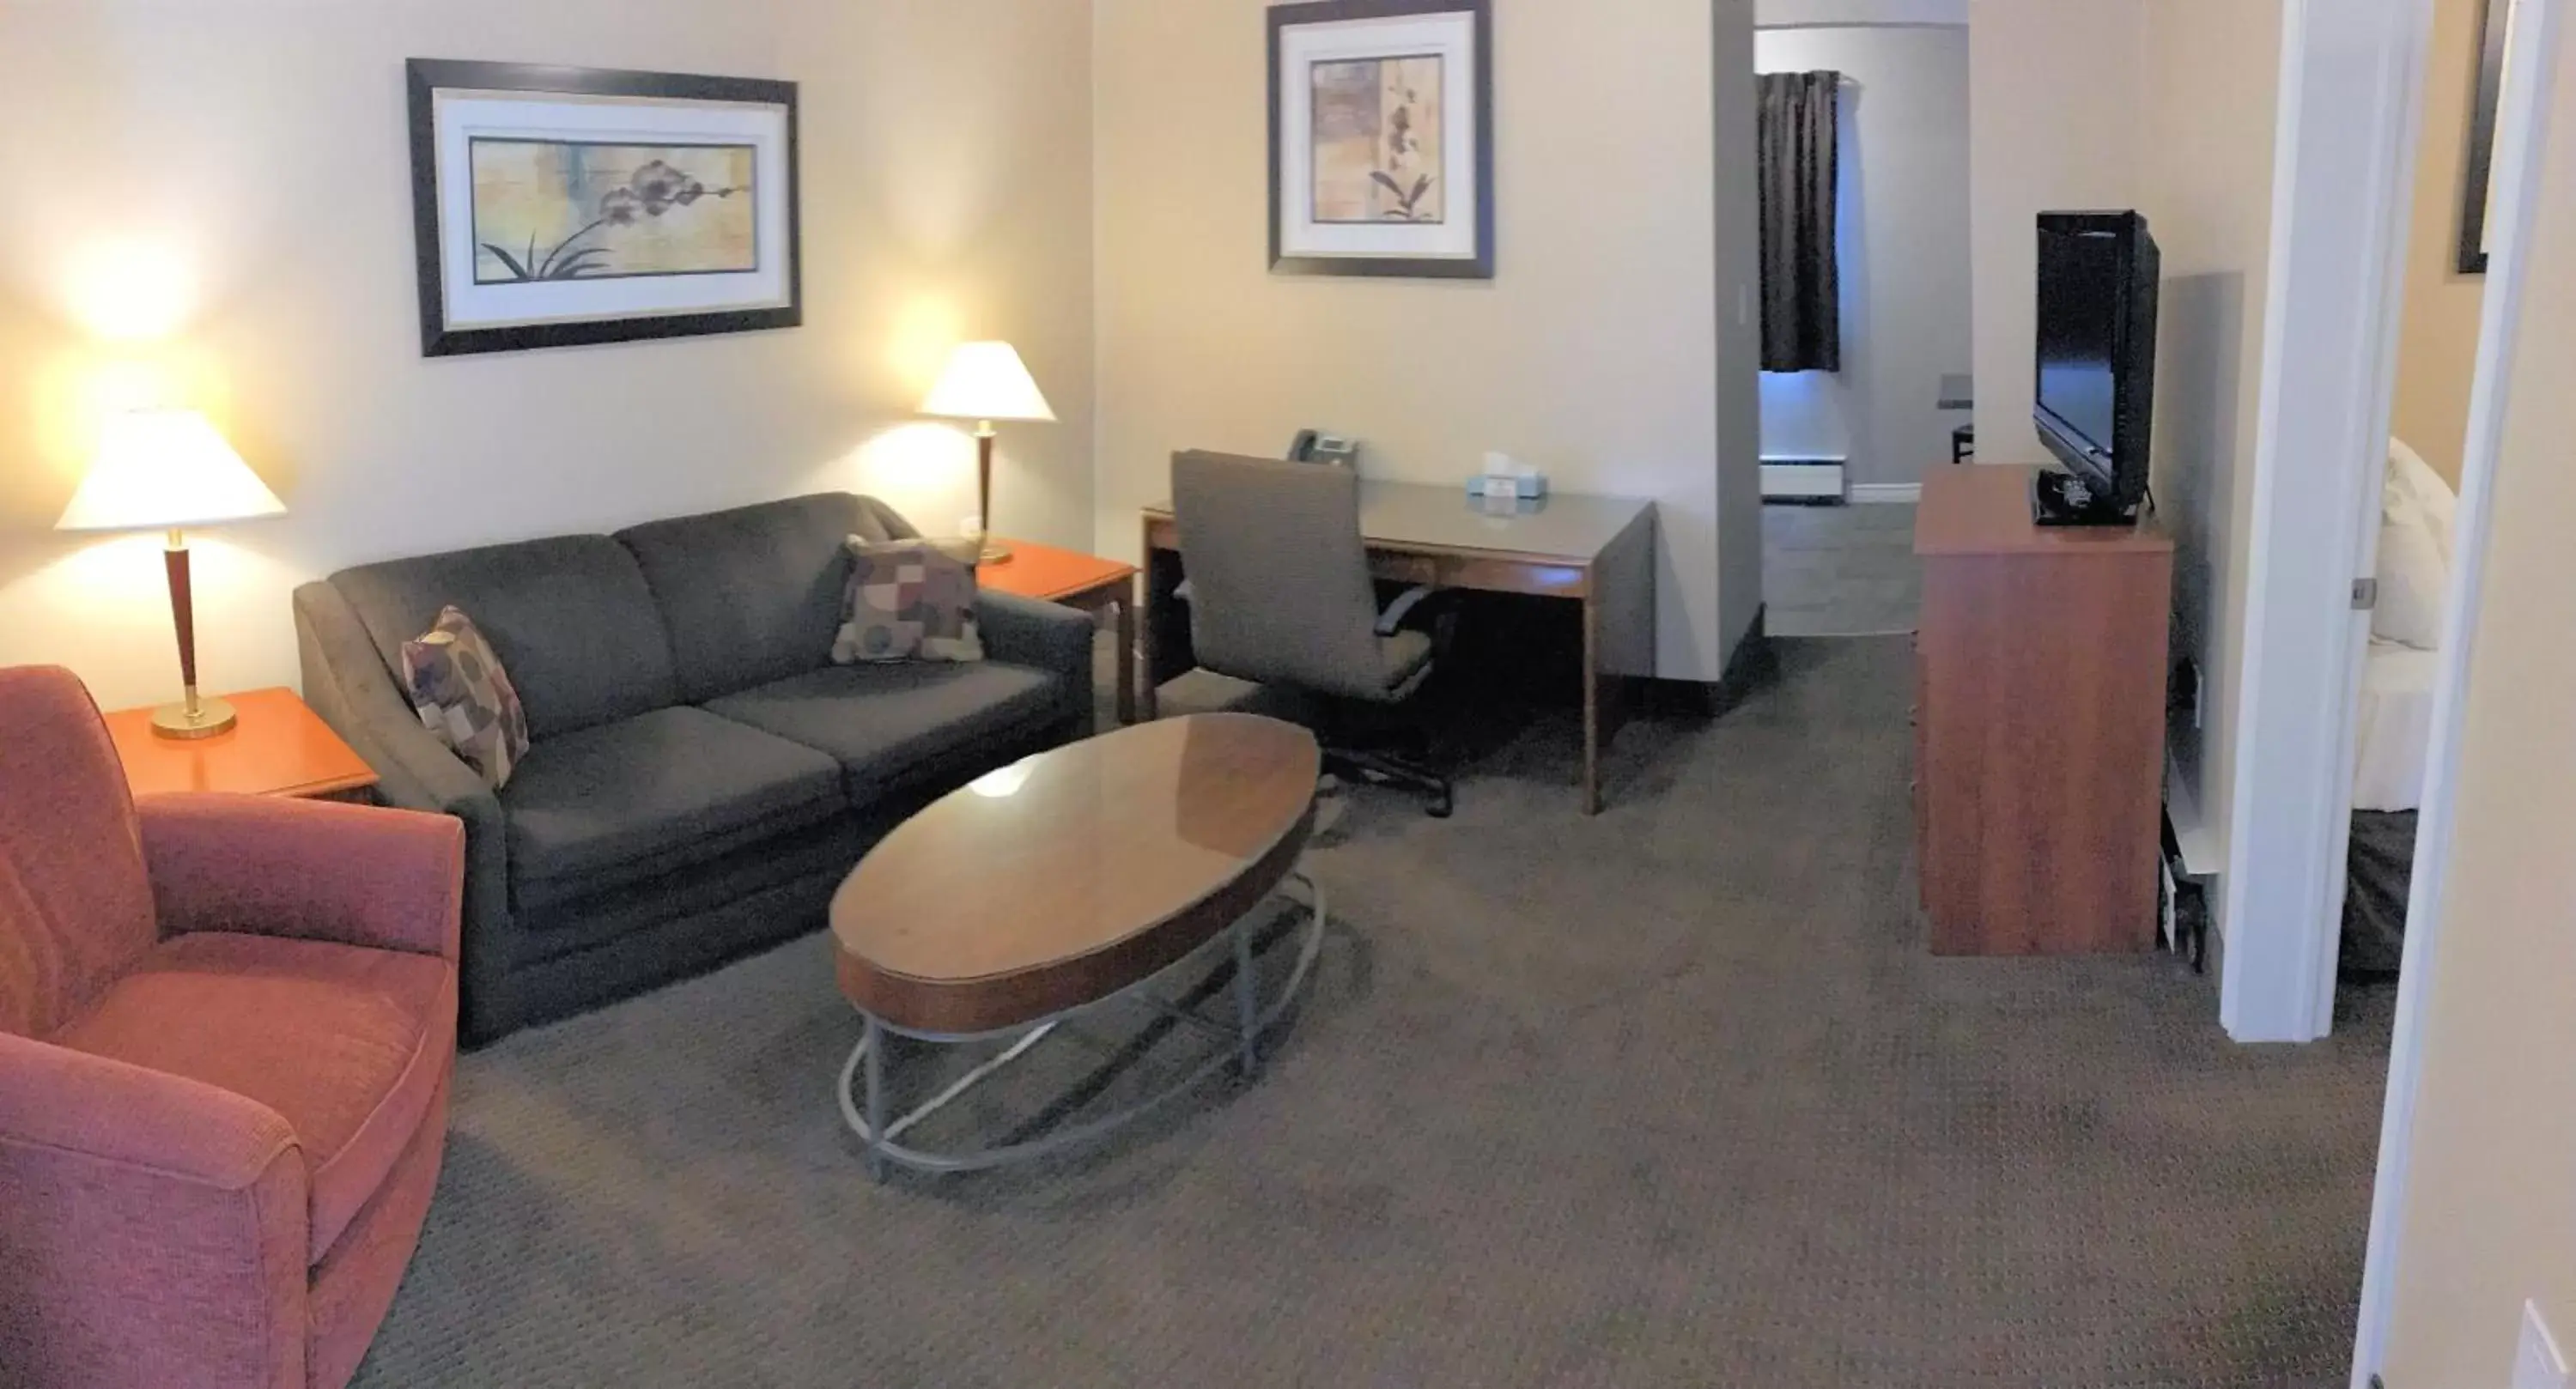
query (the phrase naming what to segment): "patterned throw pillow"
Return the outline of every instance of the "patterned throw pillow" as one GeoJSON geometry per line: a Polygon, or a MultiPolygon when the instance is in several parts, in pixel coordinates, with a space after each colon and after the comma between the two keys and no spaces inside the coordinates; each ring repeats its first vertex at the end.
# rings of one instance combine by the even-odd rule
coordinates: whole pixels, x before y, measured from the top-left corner
{"type": "Polygon", "coordinates": [[[454,606],[444,608],[430,631],[403,646],[404,678],[414,706],[425,726],[469,765],[496,791],[504,786],[531,745],[523,707],[495,652],[467,615],[454,606]]]}
{"type": "Polygon", "coordinates": [[[872,542],[853,536],[845,543],[855,562],[844,601],[844,620],[831,654],[836,664],[924,661],[967,662],[984,660],[978,621],[978,594],[974,564],[927,540],[872,542]]]}

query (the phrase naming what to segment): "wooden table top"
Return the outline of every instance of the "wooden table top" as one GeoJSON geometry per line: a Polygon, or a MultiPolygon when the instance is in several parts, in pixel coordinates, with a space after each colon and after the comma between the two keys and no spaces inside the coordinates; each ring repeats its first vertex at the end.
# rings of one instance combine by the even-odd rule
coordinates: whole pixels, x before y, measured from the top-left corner
{"type": "Polygon", "coordinates": [[[843,990],[857,1006],[900,1029],[955,1036],[1001,1031],[1108,998],[1180,960],[1248,913],[1292,870],[1312,830],[1321,753],[1311,733],[1284,722],[1238,713],[1151,722],[1029,758],[948,796],[897,829],[867,856],[836,893],[830,911],[843,990]]]}
{"type": "Polygon", "coordinates": [[[1970,464],[1927,469],[1918,511],[1915,553],[1920,556],[2129,552],[2161,552],[2174,547],[2159,518],[2149,511],[2132,527],[2041,527],[2033,520],[2028,503],[2036,467],[1970,464]]]}
{"type": "Polygon", "coordinates": [[[376,773],[289,689],[273,688],[222,696],[237,708],[237,727],[206,739],[184,741],[162,738],[151,732],[149,708],[122,710],[104,716],[134,796],[174,792],[210,792],[307,797],[341,794],[376,785],[376,773]]]}
{"type": "MultiPolygon", "coordinates": [[[[1463,485],[1434,485],[1363,478],[1360,484],[1360,523],[1365,540],[1374,547],[1539,556],[1576,564],[1591,563],[1656,508],[1652,501],[1555,492],[1540,500],[1489,505],[1469,495],[1463,485]]],[[[1167,521],[1175,516],[1170,501],[1145,506],[1145,517],[1167,521]]]]}
{"type": "Polygon", "coordinates": [[[1096,556],[1025,541],[1003,539],[1014,553],[1008,562],[979,567],[977,577],[980,588],[1050,602],[1085,594],[1109,585],[1124,583],[1137,572],[1136,567],[1096,556]]]}

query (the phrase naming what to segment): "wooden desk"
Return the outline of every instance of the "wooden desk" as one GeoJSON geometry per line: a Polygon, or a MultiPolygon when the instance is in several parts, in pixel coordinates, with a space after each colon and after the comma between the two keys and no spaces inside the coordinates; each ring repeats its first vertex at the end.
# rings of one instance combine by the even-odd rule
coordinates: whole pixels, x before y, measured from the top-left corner
{"type": "Polygon", "coordinates": [[[1124,725],[1138,722],[1136,671],[1138,642],[1135,567],[1090,555],[1018,540],[1006,540],[1014,555],[1008,562],[978,568],[978,587],[1075,608],[1099,617],[1104,610],[1115,609],[1119,658],[1117,669],[1117,716],[1124,725]]]}
{"type": "Polygon", "coordinates": [[[2155,944],[2174,545],[2153,517],[2125,529],[2039,528],[2029,514],[2030,467],[1964,466],[1926,474],[1915,548],[1924,563],[1924,601],[1917,645],[1916,808],[1921,896],[1935,953],[2012,955],[2144,951],[2155,944]]]}
{"type": "MultiPolygon", "coordinates": [[[[1560,494],[1502,515],[1488,512],[1460,487],[1362,481],[1360,518],[1373,572],[1382,581],[1413,585],[1561,598],[1581,603],[1584,646],[1582,808],[1588,816],[1601,811],[1600,754],[1628,716],[1634,680],[1653,675],[1656,643],[1655,510],[1652,502],[1560,494]]],[[[1172,595],[1183,579],[1177,527],[1168,502],[1143,509],[1143,553],[1146,558],[1143,715],[1155,717],[1154,691],[1162,682],[1190,670],[1189,623],[1172,595]]]]}
{"type": "Polygon", "coordinates": [[[151,732],[149,707],[106,714],[106,722],[134,796],[176,792],[215,792],[322,799],[359,799],[379,780],[374,771],[289,689],[274,688],[224,696],[237,708],[238,726],[214,737],[190,741],[164,739],[151,732]]]}

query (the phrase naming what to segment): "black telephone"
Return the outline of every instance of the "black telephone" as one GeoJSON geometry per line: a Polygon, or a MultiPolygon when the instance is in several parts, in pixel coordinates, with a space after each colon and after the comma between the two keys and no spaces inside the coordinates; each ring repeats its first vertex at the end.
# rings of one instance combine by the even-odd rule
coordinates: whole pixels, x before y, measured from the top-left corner
{"type": "Polygon", "coordinates": [[[1311,428],[1297,434],[1286,456],[1288,461],[1311,463],[1357,469],[1359,461],[1360,445],[1356,439],[1322,433],[1311,428]]]}

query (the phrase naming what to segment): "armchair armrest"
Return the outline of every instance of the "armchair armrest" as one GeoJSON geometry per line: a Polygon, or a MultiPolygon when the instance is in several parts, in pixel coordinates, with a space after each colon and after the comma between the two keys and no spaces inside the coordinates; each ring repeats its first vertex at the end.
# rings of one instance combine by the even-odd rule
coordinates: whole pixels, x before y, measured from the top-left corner
{"type": "Polygon", "coordinates": [[[1076,679],[1088,700],[1092,668],[1092,646],[1096,628],[1092,617],[1077,610],[1012,594],[985,592],[978,598],[981,633],[987,653],[993,659],[1056,671],[1076,679]]]}
{"type": "Polygon", "coordinates": [[[283,1389],[304,1384],[309,1192],[305,1161],[286,1120],[263,1105],[212,1086],[0,1033],[0,1363],[31,1383],[184,1383],[236,1389],[283,1389]]]}
{"type": "Polygon", "coordinates": [[[146,862],[164,932],[228,931],[326,941],[458,959],[464,859],[464,828],[450,817],[331,803],[185,793],[145,798],[136,805],[146,862]]]}

